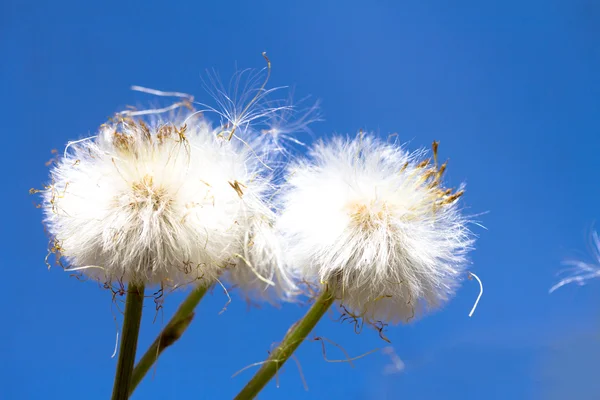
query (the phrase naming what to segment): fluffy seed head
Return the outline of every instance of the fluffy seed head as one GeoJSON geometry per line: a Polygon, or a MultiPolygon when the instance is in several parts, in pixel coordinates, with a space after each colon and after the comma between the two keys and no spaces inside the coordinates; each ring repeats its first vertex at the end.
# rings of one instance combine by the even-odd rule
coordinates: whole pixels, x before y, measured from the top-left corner
{"type": "Polygon", "coordinates": [[[398,146],[383,143],[372,137],[361,135],[353,140],[335,138],[328,143],[318,142],[311,151],[309,159],[295,162],[289,169],[281,200],[282,211],[278,228],[284,233],[285,251],[289,265],[296,268],[301,277],[309,281],[319,280],[333,288],[339,301],[352,313],[369,321],[395,322],[411,320],[420,311],[440,305],[453,294],[466,261],[466,254],[472,244],[472,237],[458,208],[457,201],[463,192],[443,188],[440,182],[447,164],[437,165],[437,142],[433,146],[433,159],[423,159],[423,150],[410,154],[398,146]]]}
{"type": "Polygon", "coordinates": [[[179,117],[147,123],[127,117],[120,117],[101,127],[97,136],[72,144],[51,172],[51,182],[43,193],[46,226],[53,238],[53,249],[68,261],[69,266],[103,282],[123,282],[138,281],[150,284],[182,285],[201,278],[210,284],[224,269],[240,263],[236,255],[245,253],[244,244],[255,218],[269,209],[263,199],[270,186],[269,181],[262,171],[262,166],[249,147],[235,140],[230,141],[220,136],[203,119],[179,117]]]}

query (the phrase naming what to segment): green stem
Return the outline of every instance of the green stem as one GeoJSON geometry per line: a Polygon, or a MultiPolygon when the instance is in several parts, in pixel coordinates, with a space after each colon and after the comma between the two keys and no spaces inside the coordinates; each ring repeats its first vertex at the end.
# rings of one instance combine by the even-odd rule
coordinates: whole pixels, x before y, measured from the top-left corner
{"type": "Polygon", "coordinates": [[[141,321],[144,296],[144,285],[131,283],[128,287],[127,294],[120,348],[112,396],[112,400],[127,400],[129,397],[129,388],[136,355],[137,344],[141,321]]]}
{"type": "Polygon", "coordinates": [[[196,287],[181,304],[176,312],[171,319],[139,361],[135,367],[132,378],[129,393],[132,394],[138,385],[165,349],[175,343],[183,334],[190,324],[194,316],[194,310],[207,291],[208,286],[196,287]]]}
{"type": "Polygon", "coordinates": [[[260,369],[235,398],[235,400],[242,400],[253,399],[273,377],[294,352],[316,325],[333,303],[335,299],[329,289],[325,288],[302,319],[294,324],[288,331],[283,340],[262,365],[260,369]]]}

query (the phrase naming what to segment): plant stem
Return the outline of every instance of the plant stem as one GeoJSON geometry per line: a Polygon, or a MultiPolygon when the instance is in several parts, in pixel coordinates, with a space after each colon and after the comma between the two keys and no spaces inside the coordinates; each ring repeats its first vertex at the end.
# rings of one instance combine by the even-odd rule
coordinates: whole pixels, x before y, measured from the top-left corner
{"type": "Polygon", "coordinates": [[[129,388],[134,364],[141,321],[144,296],[144,284],[138,284],[130,283],[127,291],[126,302],[119,355],[112,396],[112,400],[127,400],[129,397],[129,388]]]}
{"type": "Polygon", "coordinates": [[[318,296],[315,302],[301,320],[292,325],[283,340],[262,365],[260,369],[235,398],[235,400],[242,400],[253,399],[273,377],[284,363],[291,357],[294,352],[316,325],[333,303],[335,299],[330,290],[325,286],[322,293],[318,296]]]}
{"type": "Polygon", "coordinates": [[[131,395],[138,385],[165,349],[175,343],[181,337],[192,321],[194,314],[194,310],[209,288],[208,286],[200,286],[195,288],[181,304],[176,312],[171,319],[139,361],[134,369],[129,390],[131,395]]]}

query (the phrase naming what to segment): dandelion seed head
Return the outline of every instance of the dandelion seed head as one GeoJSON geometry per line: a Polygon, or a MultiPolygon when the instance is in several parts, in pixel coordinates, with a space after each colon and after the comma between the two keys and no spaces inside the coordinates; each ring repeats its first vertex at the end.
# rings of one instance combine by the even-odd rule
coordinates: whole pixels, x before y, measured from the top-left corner
{"type": "Polygon", "coordinates": [[[139,281],[148,284],[184,285],[200,279],[212,283],[225,268],[236,263],[235,254],[243,252],[240,246],[248,228],[245,211],[265,208],[263,194],[270,188],[269,179],[264,173],[261,165],[248,148],[237,141],[226,141],[203,119],[184,114],[173,118],[151,117],[150,122],[121,115],[101,126],[96,138],[71,144],[65,155],[50,172],[50,182],[43,194],[43,205],[46,225],[60,254],[72,268],[99,266],[94,268],[82,268],[82,272],[102,282],[120,281],[124,282],[139,281]]]}
{"type": "Polygon", "coordinates": [[[410,153],[398,146],[383,143],[369,135],[360,135],[352,140],[338,137],[328,142],[319,141],[311,150],[308,159],[297,161],[290,166],[280,200],[282,210],[278,225],[284,237],[286,262],[302,279],[317,281],[331,286],[340,302],[352,312],[368,321],[405,322],[427,310],[441,305],[453,295],[467,260],[466,256],[474,241],[457,204],[464,190],[445,189],[441,184],[446,164],[439,165],[437,158],[437,143],[434,142],[433,159],[425,159],[426,151],[410,153]]]}
{"type": "Polygon", "coordinates": [[[176,91],[164,91],[133,85],[132,90],[160,97],[175,97],[177,101],[169,106],[146,109],[132,108],[121,113],[100,128],[97,135],[68,143],[64,156],[51,171],[50,183],[43,192],[45,222],[52,237],[50,252],[67,261],[70,271],[78,271],[104,282],[139,280],[148,283],[177,286],[202,278],[209,285],[221,276],[243,290],[244,296],[272,300],[293,297],[296,287],[282,261],[280,240],[274,226],[275,216],[272,205],[275,156],[283,152],[283,142],[295,142],[294,133],[306,130],[308,124],[318,119],[316,104],[305,112],[296,112],[290,102],[271,100],[270,96],[283,87],[267,88],[272,61],[263,53],[267,66],[258,72],[248,69],[237,72],[226,87],[216,72],[208,74],[204,86],[214,101],[213,105],[195,102],[192,95],[176,91]],[[213,128],[204,117],[217,114],[220,123],[213,128]]]}

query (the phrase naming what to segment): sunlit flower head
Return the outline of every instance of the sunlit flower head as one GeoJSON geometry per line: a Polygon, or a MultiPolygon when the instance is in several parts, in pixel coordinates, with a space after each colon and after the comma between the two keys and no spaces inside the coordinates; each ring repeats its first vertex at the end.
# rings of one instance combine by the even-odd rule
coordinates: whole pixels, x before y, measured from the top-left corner
{"type": "Polygon", "coordinates": [[[410,320],[419,313],[442,304],[453,295],[467,261],[465,257],[474,242],[457,203],[464,190],[444,189],[441,179],[447,164],[437,165],[437,142],[433,146],[433,159],[424,159],[425,151],[410,153],[398,146],[381,142],[371,136],[362,134],[353,140],[337,137],[327,142],[319,141],[310,151],[308,159],[297,161],[289,167],[280,199],[282,209],[278,226],[284,236],[286,261],[304,280],[325,284],[334,290],[337,299],[349,312],[368,321],[397,322],[410,320]]]}
{"type": "Polygon", "coordinates": [[[201,280],[211,284],[224,270],[240,263],[239,256],[249,251],[243,247],[254,224],[254,218],[269,209],[264,199],[271,186],[267,172],[250,147],[236,140],[227,140],[200,117],[186,115],[164,119],[153,117],[153,122],[121,116],[103,125],[96,136],[70,144],[64,155],[50,172],[50,182],[43,194],[43,203],[48,231],[52,236],[52,249],[67,261],[69,269],[79,271],[102,282],[138,282],[178,286],[201,280]]]}
{"type": "Polygon", "coordinates": [[[595,262],[589,263],[578,260],[569,260],[565,261],[565,264],[571,266],[566,272],[570,272],[570,275],[561,280],[550,289],[550,293],[565,285],[572,283],[575,283],[581,286],[586,284],[589,279],[600,278],[600,239],[597,232],[592,233],[592,254],[595,262]]]}

